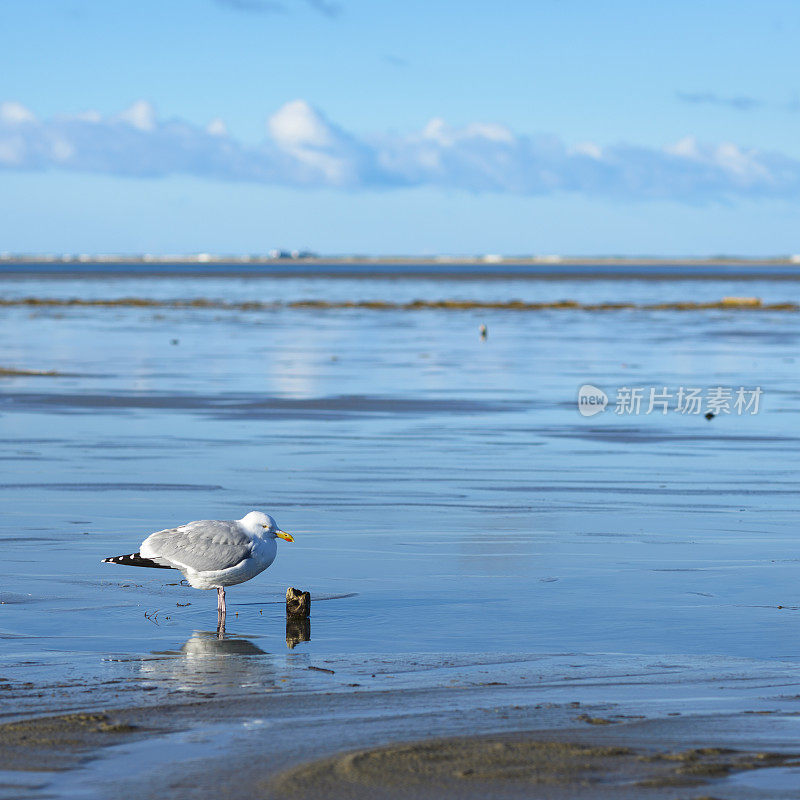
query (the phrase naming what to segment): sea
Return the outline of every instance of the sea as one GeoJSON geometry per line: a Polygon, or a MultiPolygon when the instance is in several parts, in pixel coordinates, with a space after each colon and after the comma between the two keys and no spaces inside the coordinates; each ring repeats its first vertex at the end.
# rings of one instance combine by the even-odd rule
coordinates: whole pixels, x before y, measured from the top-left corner
{"type": "Polygon", "coordinates": [[[0,677],[22,688],[1,716],[165,696],[174,692],[238,692],[301,664],[409,659],[563,657],[682,659],[687,663],[800,663],[800,578],[798,464],[800,441],[800,312],[800,270],[735,266],[698,275],[692,268],[555,269],[492,274],[487,267],[408,269],[389,264],[361,270],[194,270],[167,264],[139,270],[124,264],[80,270],[21,264],[0,270],[0,677]],[[215,593],[191,589],[178,573],[101,564],[103,557],[134,552],[149,533],[196,519],[238,519],[254,508],[272,515],[296,541],[279,543],[277,560],[263,575],[229,590],[226,634],[218,636],[215,593]],[[287,628],[283,598],[289,585],[312,593],[310,625],[287,628]],[[201,664],[208,651],[258,659],[231,673],[201,664]],[[412,307],[414,301],[464,301],[445,308],[412,307]],[[512,300],[543,305],[533,309],[502,307],[512,300]],[[760,300],[706,307],[728,297],[760,300]],[[584,308],[599,303],[627,305],[616,309],[584,308]]]}

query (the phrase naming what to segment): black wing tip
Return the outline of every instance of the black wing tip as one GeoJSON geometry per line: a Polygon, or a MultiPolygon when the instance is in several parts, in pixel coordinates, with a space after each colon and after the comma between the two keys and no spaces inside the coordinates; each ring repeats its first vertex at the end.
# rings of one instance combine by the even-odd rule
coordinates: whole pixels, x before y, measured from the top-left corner
{"type": "Polygon", "coordinates": [[[104,558],[101,563],[111,563],[124,564],[141,559],[140,553],[127,554],[104,558]]]}
{"type": "Polygon", "coordinates": [[[112,563],[120,565],[142,567],[154,568],[173,569],[171,567],[161,564],[142,556],[138,552],[136,553],[121,555],[102,559],[101,563],[112,563]]]}

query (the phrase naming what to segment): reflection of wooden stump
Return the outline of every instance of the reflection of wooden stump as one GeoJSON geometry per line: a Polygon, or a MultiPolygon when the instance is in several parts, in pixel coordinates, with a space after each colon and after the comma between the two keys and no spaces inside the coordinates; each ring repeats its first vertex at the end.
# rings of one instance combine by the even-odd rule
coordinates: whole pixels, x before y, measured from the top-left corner
{"type": "Polygon", "coordinates": [[[287,617],[294,618],[308,618],[310,615],[310,610],[311,600],[309,592],[304,592],[293,587],[288,587],[286,594],[286,609],[287,617]]]}
{"type": "Polygon", "coordinates": [[[291,650],[300,642],[310,641],[310,616],[311,600],[309,592],[304,592],[293,587],[288,587],[286,594],[286,643],[291,650]]]}
{"type": "Polygon", "coordinates": [[[293,617],[287,616],[286,623],[286,644],[292,650],[298,643],[303,642],[310,641],[310,619],[307,617],[301,617],[297,616],[293,617]]]}

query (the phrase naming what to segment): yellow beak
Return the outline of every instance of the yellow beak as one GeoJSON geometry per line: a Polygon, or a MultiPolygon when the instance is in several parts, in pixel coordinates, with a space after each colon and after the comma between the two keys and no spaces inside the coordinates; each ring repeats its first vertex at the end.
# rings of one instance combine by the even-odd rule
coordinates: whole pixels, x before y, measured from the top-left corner
{"type": "Polygon", "coordinates": [[[289,542],[294,542],[293,537],[289,533],[279,530],[275,532],[276,536],[289,542]]]}

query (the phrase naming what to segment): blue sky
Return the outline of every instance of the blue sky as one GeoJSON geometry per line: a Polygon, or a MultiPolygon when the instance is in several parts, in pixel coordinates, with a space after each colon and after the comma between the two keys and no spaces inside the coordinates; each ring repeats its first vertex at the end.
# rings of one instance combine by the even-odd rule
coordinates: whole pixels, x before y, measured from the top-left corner
{"type": "Polygon", "coordinates": [[[800,76],[794,57],[800,36],[800,7],[794,2],[674,2],[650,6],[621,0],[606,2],[368,2],[364,0],[105,0],[5,0],[0,6],[0,251],[59,252],[261,252],[276,247],[344,252],[762,254],[800,252],[800,76]]]}

